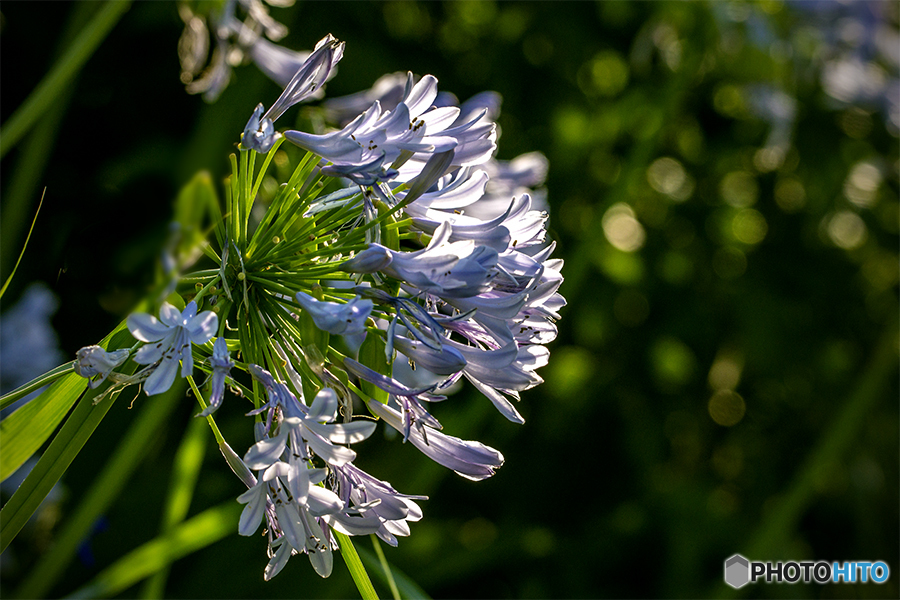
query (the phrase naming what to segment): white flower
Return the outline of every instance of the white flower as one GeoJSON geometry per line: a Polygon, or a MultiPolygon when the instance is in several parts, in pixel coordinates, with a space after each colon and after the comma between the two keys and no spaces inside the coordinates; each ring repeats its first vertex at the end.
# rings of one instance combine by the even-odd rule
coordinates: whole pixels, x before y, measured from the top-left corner
{"type": "Polygon", "coordinates": [[[159,320],[147,313],[134,313],[127,318],[127,326],[135,338],[148,344],[139,349],[134,358],[135,362],[148,365],[159,363],[156,369],[149,375],[144,386],[145,392],[149,395],[159,394],[169,389],[175,379],[179,358],[182,364],[181,377],[192,375],[193,363],[191,344],[204,344],[212,338],[218,326],[218,316],[210,310],[197,315],[197,305],[192,300],[180,314],[172,304],[162,303],[159,320]]]}

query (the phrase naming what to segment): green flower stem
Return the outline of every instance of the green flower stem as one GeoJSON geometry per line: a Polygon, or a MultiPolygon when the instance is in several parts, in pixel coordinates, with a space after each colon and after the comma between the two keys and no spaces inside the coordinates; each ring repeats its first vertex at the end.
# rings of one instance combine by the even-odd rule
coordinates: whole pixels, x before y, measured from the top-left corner
{"type": "MultiPolygon", "coordinates": [[[[401,571],[395,567],[391,567],[392,576],[396,583],[400,597],[409,600],[430,600],[428,594],[419,586],[401,571]]],[[[380,579],[387,585],[380,560],[373,554],[361,547],[356,549],[362,561],[371,571],[374,576],[380,579]]]]}
{"type": "Polygon", "coordinates": [[[218,270],[216,270],[213,278],[198,291],[195,295],[193,299],[195,301],[199,304],[202,299],[216,283],[220,281],[218,270]]]}
{"type": "Polygon", "coordinates": [[[387,561],[378,538],[375,534],[370,534],[370,536],[374,549],[391,591],[392,596],[394,600],[400,600],[400,594],[395,581],[389,564],[387,561]]]}
{"type": "Polygon", "coordinates": [[[39,376],[31,381],[0,397],[0,409],[4,409],[11,404],[63,376],[73,372],[76,361],[70,361],[51,370],[39,376]]]}
{"type": "Polygon", "coordinates": [[[255,199],[261,186],[270,164],[282,143],[287,139],[282,136],[280,136],[268,152],[261,168],[257,176],[257,178],[252,190],[251,197],[255,199]]]}
{"type": "MultiPolygon", "coordinates": [[[[192,500],[203,461],[207,439],[207,426],[199,419],[191,419],[183,436],[175,457],[167,501],[161,525],[161,533],[164,535],[169,533],[185,520],[192,500]]],[[[142,597],[150,599],[163,598],[170,566],[165,565],[147,580],[143,589],[142,597]]]]}
{"type": "MultiPolygon", "coordinates": [[[[198,388],[192,376],[189,376],[187,379],[191,389],[202,410],[205,410],[208,406],[198,388]]],[[[206,418],[210,428],[211,429],[218,444],[222,445],[225,441],[212,415],[208,415],[206,418]]]]}
{"type": "Polygon", "coordinates": [[[130,6],[130,2],[126,0],[113,0],[106,3],[60,58],[51,70],[24,102],[8,120],[0,130],[0,157],[4,156],[29,130],[36,121],[52,107],[54,102],[130,6]]]}
{"type": "Polygon", "coordinates": [[[341,555],[345,562],[363,600],[377,600],[378,596],[358,555],[349,537],[337,531],[332,530],[338,541],[341,551],[341,555]]]}
{"type": "Polygon", "coordinates": [[[183,396],[183,386],[177,384],[167,392],[144,403],[141,409],[104,468],[81,500],[76,511],[65,520],[63,529],[55,538],[55,543],[39,560],[16,593],[17,598],[43,598],[57,581],[75,554],[80,543],[90,535],[92,527],[99,517],[116,499],[141,461],[147,456],[145,451],[166,421],[176,404],[183,396]]]}
{"type": "Polygon", "coordinates": [[[240,244],[241,234],[240,223],[242,222],[241,211],[241,206],[239,190],[239,175],[237,157],[235,154],[230,154],[229,159],[233,175],[228,179],[226,187],[226,218],[230,225],[230,239],[236,243],[240,244]]]}
{"type": "Polygon", "coordinates": [[[248,260],[253,256],[258,255],[268,260],[275,243],[272,238],[276,235],[283,236],[297,219],[301,217],[309,203],[296,200],[302,186],[302,181],[308,177],[319,160],[315,154],[307,153],[295,169],[288,183],[282,187],[280,191],[267,210],[249,245],[247,254],[248,260]]]}
{"type": "Polygon", "coordinates": [[[285,287],[267,278],[257,274],[247,276],[248,280],[262,284],[267,290],[273,291],[284,294],[291,297],[295,294],[297,290],[285,287]]]}

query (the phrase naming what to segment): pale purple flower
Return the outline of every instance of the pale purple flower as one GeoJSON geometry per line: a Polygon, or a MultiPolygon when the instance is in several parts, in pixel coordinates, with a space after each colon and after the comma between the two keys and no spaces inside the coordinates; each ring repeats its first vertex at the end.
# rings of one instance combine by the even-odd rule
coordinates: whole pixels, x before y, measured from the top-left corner
{"type": "Polygon", "coordinates": [[[392,546],[398,546],[397,536],[408,536],[410,532],[408,523],[420,520],[424,514],[414,500],[426,500],[428,496],[420,496],[400,494],[387,482],[379,480],[358,468],[352,462],[334,469],[336,480],[336,490],[346,506],[354,507],[362,515],[357,522],[349,518],[337,519],[332,516],[326,518],[338,530],[360,525],[364,522],[368,528],[370,519],[375,519],[377,526],[375,533],[379,538],[392,546]]]}
{"type": "Polygon", "coordinates": [[[262,113],[263,105],[259,104],[245,127],[241,142],[242,147],[253,149],[261,153],[268,152],[277,139],[274,123],[288,108],[311,97],[318,92],[334,70],[343,55],[344,44],[329,34],[318,43],[315,49],[295,73],[279,97],[266,112],[262,113]]]}
{"type": "Polygon", "coordinates": [[[309,313],[318,328],[329,333],[337,335],[351,335],[366,331],[366,321],[371,313],[374,305],[371,300],[363,299],[358,296],[343,304],[334,302],[320,301],[303,292],[298,292],[295,297],[300,306],[309,313]]]}
{"type": "Polygon", "coordinates": [[[149,395],[159,394],[169,389],[174,381],[178,368],[179,358],[182,364],[181,376],[186,377],[192,374],[193,367],[192,344],[203,344],[209,341],[215,333],[218,326],[218,317],[213,311],[207,311],[197,314],[197,304],[192,300],[181,313],[169,303],[162,304],[159,320],[147,313],[134,313],[127,318],[127,326],[135,338],[146,343],[135,353],[134,360],[139,364],[151,365],[159,363],[144,383],[144,391],[149,395]]]}
{"type": "MultiPolygon", "coordinates": [[[[447,435],[429,427],[412,428],[407,439],[424,454],[436,462],[469,479],[480,480],[492,476],[497,468],[503,465],[504,457],[500,452],[476,441],[468,441],[447,435]]],[[[404,428],[402,416],[396,409],[376,401],[368,402],[369,410],[392,427],[402,432],[404,428]]]]}
{"type": "Polygon", "coordinates": [[[453,107],[436,107],[432,105],[437,95],[437,79],[428,74],[415,84],[411,72],[408,77],[403,99],[393,110],[384,111],[378,101],[341,130],[320,135],[296,131],[286,131],[284,135],[293,143],[332,162],[321,171],[332,176],[346,177],[361,186],[368,186],[397,177],[397,168],[412,158],[417,165],[402,179],[407,182],[422,172],[427,161],[433,154],[454,150],[453,166],[463,166],[487,160],[496,147],[496,128],[494,124],[479,124],[477,119],[458,125],[454,125],[460,109],[453,107]]]}
{"type": "Polygon", "coordinates": [[[81,376],[87,378],[89,385],[92,389],[98,387],[109,375],[114,369],[124,363],[129,355],[129,349],[124,349],[108,352],[98,345],[92,345],[80,349],[76,354],[75,372],[81,376]]]}
{"type": "Polygon", "coordinates": [[[221,404],[224,394],[225,384],[225,380],[234,364],[230,359],[230,355],[227,349],[227,344],[224,336],[219,336],[214,346],[212,355],[209,361],[213,369],[211,377],[211,387],[209,403],[208,407],[197,416],[204,417],[208,416],[217,410],[221,404]]]}

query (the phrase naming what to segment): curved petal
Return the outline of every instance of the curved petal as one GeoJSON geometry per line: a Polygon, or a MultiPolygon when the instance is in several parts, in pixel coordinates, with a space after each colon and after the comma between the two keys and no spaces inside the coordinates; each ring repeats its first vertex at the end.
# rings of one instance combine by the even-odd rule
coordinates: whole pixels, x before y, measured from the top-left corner
{"type": "Polygon", "coordinates": [[[210,340],[215,334],[218,327],[218,317],[213,311],[205,311],[190,318],[185,327],[189,334],[192,342],[196,344],[204,344],[210,340]]]}
{"type": "Polygon", "coordinates": [[[144,391],[148,396],[162,393],[168,390],[174,381],[178,367],[178,360],[171,356],[163,359],[159,366],[153,371],[144,384],[144,391]]]}
{"type": "Polygon", "coordinates": [[[136,339],[145,342],[151,342],[160,340],[170,332],[171,327],[162,323],[154,317],[145,313],[133,313],[127,317],[126,323],[129,330],[136,339]]]}

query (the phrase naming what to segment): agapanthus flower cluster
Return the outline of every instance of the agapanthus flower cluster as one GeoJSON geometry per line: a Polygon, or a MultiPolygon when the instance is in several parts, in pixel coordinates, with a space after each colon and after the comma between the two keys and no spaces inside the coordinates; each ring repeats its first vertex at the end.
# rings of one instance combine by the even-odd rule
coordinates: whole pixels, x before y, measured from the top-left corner
{"type": "Polygon", "coordinates": [[[182,275],[172,302],[185,302],[183,310],[163,302],[157,317],[137,312],[128,318],[127,327],[140,343],[129,351],[140,369],[136,375],[116,374],[128,355],[91,346],[78,354],[80,372],[97,384],[104,379],[142,384],[148,396],[166,392],[178,376],[192,378],[195,367],[207,375],[200,416],[215,418],[232,410],[252,417],[256,441],[241,458],[221,439],[219,447],[247,490],[237,498],[245,507],[236,529],[243,535],[254,535],[264,520],[269,559],[264,575],[267,580],[279,572],[293,554],[306,554],[319,575],[328,576],[342,536],[373,534],[392,546],[424,515],[418,503],[427,498],[404,493],[355,465],[358,446],[382,421],[432,460],[473,481],[491,477],[505,460],[499,450],[445,433],[431,409],[465,378],[511,422],[525,422],[517,409],[520,393],[543,382],[536,370],[547,363],[561,306],[562,261],[550,258],[555,245],[546,239],[547,212],[535,209],[533,188],[542,185],[547,166],[544,157],[533,153],[508,162],[496,161],[499,95],[487,92],[459,105],[451,95],[439,93],[435,76],[391,76],[366,93],[332,101],[321,110],[336,126],[325,134],[276,129],[277,119],[296,103],[317,97],[343,55],[344,45],[328,35],[286,81],[284,93],[267,108],[261,103],[249,117],[226,189],[225,208],[211,210],[214,235],[202,248],[213,267],[182,275]],[[273,161],[294,166],[291,176],[278,187],[264,185],[273,161]]]}

